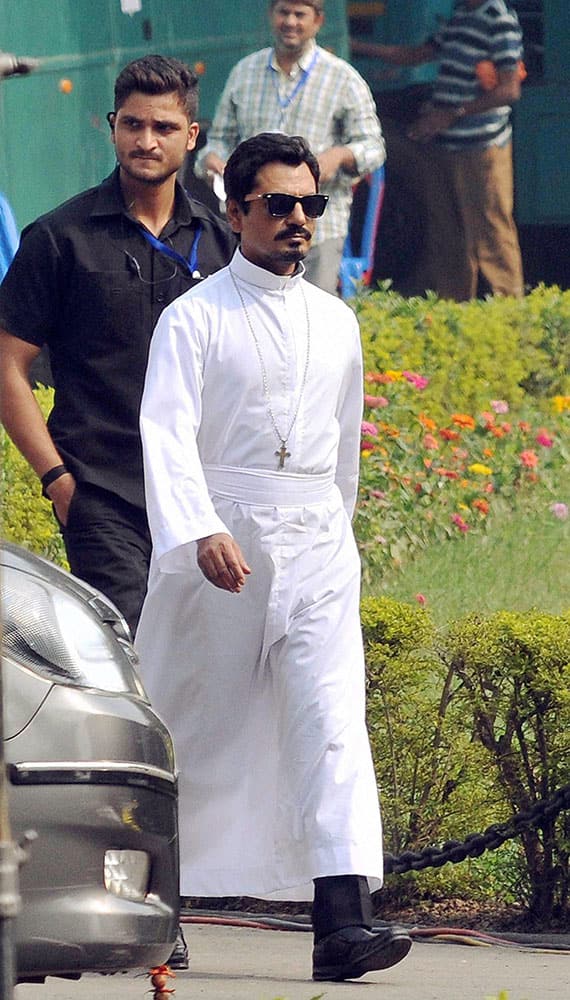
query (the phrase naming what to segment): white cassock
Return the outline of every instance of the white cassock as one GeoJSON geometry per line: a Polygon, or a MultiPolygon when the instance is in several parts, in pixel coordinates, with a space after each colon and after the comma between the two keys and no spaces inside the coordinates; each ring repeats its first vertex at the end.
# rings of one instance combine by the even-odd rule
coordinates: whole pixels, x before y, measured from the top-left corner
{"type": "Polygon", "coordinates": [[[359,615],[359,560],[350,522],[356,498],[362,404],[362,374],[359,329],[353,313],[344,303],[305,281],[300,274],[284,278],[249,263],[238,250],[229,268],[225,268],[166,307],[153,336],[141,414],[147,501],[154,548],[147,595],[136,639],[143,677],[153,705],[172,730],[180,775],[181,894],[188,896],[271,896],[293,899],[311,898],[313,878],[346,873],[364,875],[376,889],[382,879],[382,840],[377,790],[365,722],[364,664],[359,615]],[[240,595],[219,590],[203,577],[196,563],[196,540],[220,531],[233,535],[252,571],[240,595]],[[291,456],[279,470],[279,443],[269,410],[291,456]],[[257,340],[257,347],[234,281],[238,285],[257,340]]]}

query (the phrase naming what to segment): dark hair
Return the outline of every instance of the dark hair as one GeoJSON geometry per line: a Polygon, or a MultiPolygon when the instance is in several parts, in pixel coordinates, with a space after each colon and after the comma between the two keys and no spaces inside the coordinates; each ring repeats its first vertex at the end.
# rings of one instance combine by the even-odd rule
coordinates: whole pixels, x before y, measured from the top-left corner
{"type": "Polygon", "coordinates": [[[243,201],[253,189],[258,171],[266,164],[276,162],[297,166],[306,163],[315,181],[317,191],[318,190],[320,171],[318,161],[302,137],[270,132],[256,135],[244,141],[238,145],[227,161],[224,172],[224,183],[227,197],[235,200],[243,206],[246,213],[249,206],[243,201]]]}
{"type": "MultiPolygon", "coordinates": [[[[324,10],[324,0],[298,0],[299,5],[309,6],[313,8],[317,14],[322,14],[324,10]]],[[[270,0],[270,9],[273,9],[279,2],[283,2],[283,0],[270,0]]]]}
{"type": "Polygon", "coordinates": [[[140,92],[153,95],[159,94],[176,93],[190,122],[196,119],[198,107],[198,78],[186,64],[174,58],[167,58],[160,55],[148,55],[133,61],[123,68],[116,80],[114,91],[114,107],[117,112],[133,92],[140,92]]]}

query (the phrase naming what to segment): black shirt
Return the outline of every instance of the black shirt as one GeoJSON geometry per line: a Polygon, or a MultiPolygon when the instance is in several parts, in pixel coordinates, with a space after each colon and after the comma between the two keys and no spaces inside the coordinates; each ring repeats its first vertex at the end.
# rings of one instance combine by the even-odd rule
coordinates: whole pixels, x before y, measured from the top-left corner
{"type": "MultiPolygon", "coordinates": [[[[48,343],[56,398],[47,426],[65,463],[76,478],[110,490],[135,505],[144,506],[142,455],[138,420],[150,339],[163,307],[201,280],[149,243],[140,224],[128,215],[122,197],[117,169],[102,184],[79,195],[38,219],[23,231],[20,247],[0,288],[0,326],[13,335],[38,347],[48,343]]],[[[229,263],[236,241],[227,224],[176,184],[175,212],[159,238],[189,260],[195,248],[197,270],[203,278],[229,263]]]]}

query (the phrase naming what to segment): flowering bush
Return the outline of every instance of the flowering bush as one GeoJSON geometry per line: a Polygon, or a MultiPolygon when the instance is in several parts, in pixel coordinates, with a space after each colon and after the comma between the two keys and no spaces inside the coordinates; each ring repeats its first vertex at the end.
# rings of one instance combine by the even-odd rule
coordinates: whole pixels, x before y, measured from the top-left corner
{"type": "Polygon", "coordinates": [[[420,372],[429,379],[426,395],[431,415],[440,418],[444,412],[465,410],[471,414],[488,407],[490,399],[507,402],[511,409],[520,407],[530,395],[537,401],[559,396],[563,400],[570,391],[570,291],[562,292],[559,288],[539,286],[521,300],[497,297],[460,303],[442,300],[433,295],[408,299],[386,290],[363,293],[352,300],[360,325],[366,369],[377,371],[396,367],[399,371],[420,372]]]}
{"type": "Polygon", "coordinates": [[[569,510],[556,491],[560,472],[568,461],[568,424],[570,416],[570,397],[557,397],[551,404],[547,423],[544,410],[533,409],[530,403],[515,415],[505,399],[493,399],[481,412],[449,412],[435,419],[424,406],[424,393],[430,380],[414,372],[390,370],[365,375],[366,401],[365,418],[362,424],[361,481],[355,528],[363,559],[364,578],[368,582],[389,567],[400,566],[413,551],[435,541],[484,530],[486,522],[497,509],[546,496],[549,515],[564,520],[569,510]],[[374,395],[381,385],[382,396],[374,395]]]}

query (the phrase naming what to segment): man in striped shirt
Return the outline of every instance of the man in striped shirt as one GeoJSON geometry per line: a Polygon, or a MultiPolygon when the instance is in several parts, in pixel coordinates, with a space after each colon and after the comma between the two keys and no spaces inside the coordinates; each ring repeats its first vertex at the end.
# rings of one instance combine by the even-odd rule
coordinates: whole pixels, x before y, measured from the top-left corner
{"type": "Polygon", "coordinates": [[[424,248],[424,287],[458,300],[473,298],[481,288],[497,294],[519,296],[523,294],[522,264],[513,213],[513,185],[510,106],[519,99],[521,84],[522,34],[516,13],[502,0],[462,0],[456,4],[452,17],[435,36],[416,46],[376,45],[374,54],[389,63],[411,66],[438,60],[439,70],[430,101],[421,108],[419,116],[407,133],[417,143],[429,144],[429,168],[423,181],[427,213],[424,248]]]}
{"type": "Polygon", "coordinates": [[[304,136],[319,162],[322,192],[329,196],[327,212],[318,223],[312,246],[306,261],[306,277],[327,291],[335,292],[343,245],[347,233],[355,179],[381,166],[385,157],[384,143],[372,95],[367,85],[353,67],[316,44],[315,38],[324,21],[324,0],[270,0],[269,11],[275,46],[260,50],[238,62],[231,72],[219,102],[205,148],[198,157],[195,171],[201,176],[222,175],[227,158],[240,142],[258,133],[277,131],[304,136]]]}

